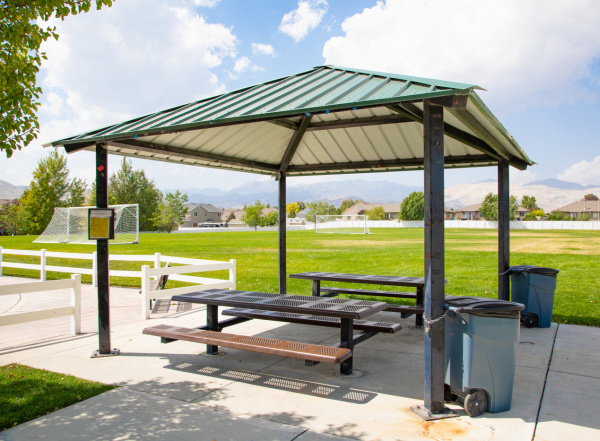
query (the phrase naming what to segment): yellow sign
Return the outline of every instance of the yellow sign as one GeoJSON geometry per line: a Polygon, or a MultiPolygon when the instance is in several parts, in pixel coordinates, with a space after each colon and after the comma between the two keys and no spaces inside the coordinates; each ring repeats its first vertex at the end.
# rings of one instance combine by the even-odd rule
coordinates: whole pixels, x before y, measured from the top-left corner
{"type": "Polygon", "coordinates": [[[90,230],[90,237],[99,238],[110,238],[110,218],[104,217],[91,217],[89,226],[90,230]]]}

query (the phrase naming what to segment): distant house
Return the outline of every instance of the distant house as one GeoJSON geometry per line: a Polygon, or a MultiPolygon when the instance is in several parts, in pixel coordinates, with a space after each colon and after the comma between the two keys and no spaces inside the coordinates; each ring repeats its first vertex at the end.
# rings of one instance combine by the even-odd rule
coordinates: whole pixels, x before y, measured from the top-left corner
{"type": "Polygon", "coordinates": [[[444,211],[444,220],[454,220],[458,219],[456,216],[456,211],[452,209],[445,208],[444,211]]]}
{"type": "Polygon", "coordinates": [[[0,199],[0,209],[12,205],[18,205],[18,199],[0,199]]]}
{"type": "Polygon", "coordinates": [[[221,214],[222,210],[210,204],[197,204],[193,203],[188,205],[188,211],[185,216],[184,221],[181,225],[181,227],[188,228],[198,227],[202,224],[217,224],[221,222],[221,214]]]}
{"type": "Polygon", "coordinates": [[[371,210],[376,207],[382,207],[385,212],[387,220],[399,219],[400,208],[401,204],[399,203],[367,203],[362,201],[356,203],[344,211],[341,215],[364,215],[366,211],[371,210]]]}
{"type": "Polygon", "coordinates": [[[582,199],[582,200],[573,202],[557,209],[559,211],[561,211],[566,214],[573,218],[579,217],[583,214],[589,214],[590,220],[595,221],[599,221],[600,204],[600,200],[590,200],[582,199]]]}
{"type": "Polygon", "coordinates": [[[242,220],[242,218],[245,213],[245,211],[234,208],[227,208],[223,210],[221,217],[221,222],[226,223],[231,227],[245,227],[246,225],[242,220]]]}
{"type": "Polygon", "coordinates": [[[469,205],[455,211],[455,219],[466,220],[477,220],[481,219],[481,203],[469,205]]]}
{"type": "Polygon", "coordinates": [[[527,208],[520,206],[517,208],[516,219],[517,220],[524,220],[525,217],[531,210],[527,208]]]}

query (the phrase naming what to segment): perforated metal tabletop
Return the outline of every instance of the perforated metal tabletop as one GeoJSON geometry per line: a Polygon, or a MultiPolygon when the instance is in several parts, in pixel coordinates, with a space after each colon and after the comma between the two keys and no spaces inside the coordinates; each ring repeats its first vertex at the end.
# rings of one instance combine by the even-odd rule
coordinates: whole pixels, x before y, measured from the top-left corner
{"type": "Polygon", "coordinates": [[[171,297],[173,301],[196,303],[218,306],[228,306],[253,309],[317,315],[353,319],[362,319],[385,309],[389,304],[375,301],[335,298],[316,298],[311,296],[291,295],[245,291],[227,290],[208,290],[171,297]]]}

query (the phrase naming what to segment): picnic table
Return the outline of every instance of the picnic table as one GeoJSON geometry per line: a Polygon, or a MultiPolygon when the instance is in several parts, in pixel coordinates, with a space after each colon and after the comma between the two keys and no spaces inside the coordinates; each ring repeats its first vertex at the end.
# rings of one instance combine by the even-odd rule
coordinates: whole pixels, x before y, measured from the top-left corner
{"type": "Polygon", "coordinates": [[[421,277],[391,276],[381,275],[355,274],[331,272],[305,272],[288,275],[291,278],[312,280],[312,296],[319,297],[327,297],[336,296],[340,294],[346,294],[376,296],[395,298],[408,298],[416,300],[416,306],[395,305],[391,304],[385,309],[388,311],[400,312],[403,318],[414,314],[416,315],[415,322],[416,326],[423,326],[423,292],[425,284],[425,279],[421,277]],[[400,292],[381,290],[372,290],[352,288],[326,287],[321,286],[322,281],[329,282],[339,282],[350,283],[371,284],[402,287],[412,287],[416,288],[416,292],[400,292]]]}
{"type": "Polygon", "coordinates": [[[399,324],[380,322],[371,322],[364,319],[388,308],[388,303],[375,301],[306,296],[231,290],[206,290],[171,297],[173,301],[205,304],[207,313],[206,325],[195,328],[187,328],[165,325],[159,325],[144,329],[145,334],[160,336],[163,344],[179,339],[207,344],[207,354],[217,354],[219,346],[227,347],[304,359],[306,364],[311,366],[319,362],[340,363],[341,374],[352,374],[353,362],[352,352],[355,345],[370,338],[380,332],[396,332],[402,328],[399,324]],[[244,322],[254,318],[259,318],[316,325],[340,327],[340,342],[334,346],[327,346],[222,333],[223,328],[244,322]],[[235,308],[222,312],[235,318],[218,321],[218,310],[220,306],[235,308]],[[354,328],[364,331],[355,336],[354,328]]]}

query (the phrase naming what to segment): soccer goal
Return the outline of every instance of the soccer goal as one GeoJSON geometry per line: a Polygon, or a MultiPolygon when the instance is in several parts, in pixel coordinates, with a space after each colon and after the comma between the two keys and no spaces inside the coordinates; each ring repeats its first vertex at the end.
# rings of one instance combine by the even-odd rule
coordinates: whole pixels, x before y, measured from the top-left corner
{"type": "Polygon", "coordinates": [[[315,219],[315,227],[316,233],[334,233],[357,234],[370,234],[367,215],[317,215],[315,219]]]}
{"type": "MultiPolygon", "coordinates": [[[[53,217],[45,230],[34,242],[39,243],[69,243],[92,244],[97,242],[88,240],[88,212],[90,207],[56,207],[53,217]]],[[[112,205],[108,207],[115,209],[115,236],[114,240],[110,240],[110,244],[130,244],[139,242],[139,208],[138,204],[129,204],[125,205],[112,205]]]]}

